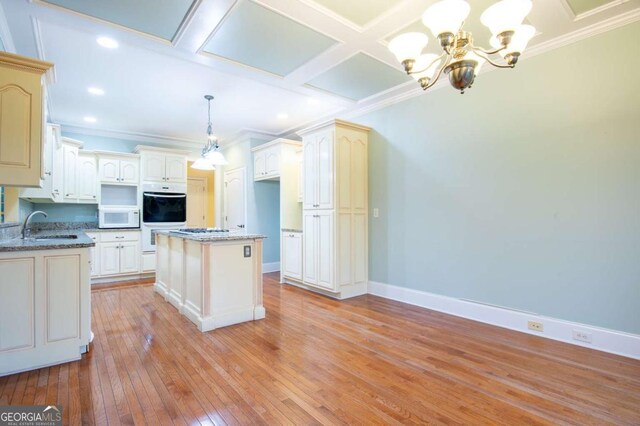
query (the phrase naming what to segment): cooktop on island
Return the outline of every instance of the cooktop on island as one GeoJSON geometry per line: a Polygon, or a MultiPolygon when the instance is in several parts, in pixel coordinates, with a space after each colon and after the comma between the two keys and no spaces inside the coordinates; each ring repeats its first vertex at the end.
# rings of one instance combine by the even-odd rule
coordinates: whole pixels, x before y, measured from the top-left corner
{"type": "Polygon", "coordinates": [[[229,232],[229,230],[227,229],[215,228],[184,228],[173,231],[174,232],[188,234],[193,234],[214,233],[218,233],[229,232]]]}

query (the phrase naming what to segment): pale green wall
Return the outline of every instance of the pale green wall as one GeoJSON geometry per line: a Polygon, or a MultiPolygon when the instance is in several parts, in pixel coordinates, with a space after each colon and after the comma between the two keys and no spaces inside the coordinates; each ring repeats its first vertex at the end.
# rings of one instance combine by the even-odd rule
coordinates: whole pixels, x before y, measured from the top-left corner
{"type": "Polygon", "coordinates": [[[636,72],[640,67],[637,44],[640,37],[640,22],[522,61],[515,70],[498,70],[480,75],[474,87],[462,96],[448,86],[358,118],[354,121],[373,127],[369,155],[370,206],[380,208],[380,219],[370,218],[370,280],[535,312],[548,316],[640,334],[640,83],[636,72]]]}

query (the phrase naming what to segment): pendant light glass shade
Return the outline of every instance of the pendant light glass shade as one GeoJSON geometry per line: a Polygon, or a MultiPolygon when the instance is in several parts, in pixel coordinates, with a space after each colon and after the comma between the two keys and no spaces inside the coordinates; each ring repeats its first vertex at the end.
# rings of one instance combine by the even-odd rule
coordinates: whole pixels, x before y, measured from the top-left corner
{"type": "Polygon", "coordinates": [[[473,60],[477,62],[474,72],[475,76],[479,74],[482,67],[486,62],[485,58],[472,51],[468,51],[464,58],[467,59],[473,60]]]}
{"type": "Polygon", "coordinates": [[[507,31],[515,31],[522,23],[524,19],[530,11],[532,7],[532,0],[501,0],[488,8],[481,14],[481,22],[488,27],[493,35],[497,35],[507,31]]]}
{"type": "Polygon", "coordinates": [[[425,34],[417,32],[408,32],[400,35],[391,40],[388,46],[389,50],[395,55],[397,60],[401,63],[406,60],[415,60],[421,53],[428,42],[428,38],[425,34]]]}
{"type": "Polygon", "coordinates": [[[434,36],[438,37],[441,34],[447,33],[456,34],[459,30],[463,22],[468,16],[470,11],[470,7],[466,0],[441,0],[428,8],[424,13],[422,17],[423,24],[430,29],[434,36]]]}
{"type": "Polygon", "coordinates": [[[228,164],[223,154],[216,148],[216,149],[209,152],[205,155],[205,158],[213,165],[224,165],[228,164]]]}
{"type": "Polygon", "coordinates": [[[215,168],[211,162],[208,159],[204,158],[198,158],[191,166],[191,168],[199,170],[211,171],[215,170],[215,168]]]}
{"type": "Polygon", "coordinates": [[[410,74],[415,80],[419,80],[423,78],[432,79],[439,66],[441,61],[435,61],[439,56],[435,54],[425,54],[417,57],[413,68],[417,71],[421,71],[410,74]]]}

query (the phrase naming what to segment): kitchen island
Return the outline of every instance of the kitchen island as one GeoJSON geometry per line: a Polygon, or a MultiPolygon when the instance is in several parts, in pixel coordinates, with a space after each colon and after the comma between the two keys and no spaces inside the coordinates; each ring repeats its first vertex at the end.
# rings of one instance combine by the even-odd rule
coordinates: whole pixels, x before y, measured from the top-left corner
{"type": "Polygon", "coordinates": [[[243,232],[217,232],[201,229],[181,231],[156,231],[156,276],[155,291],[160,294],[203,332],[230,325],[265,318],[265,311],[263,305],[262,282],[262,241],[266,236],[259,234],[250,234],[243,232]]]}

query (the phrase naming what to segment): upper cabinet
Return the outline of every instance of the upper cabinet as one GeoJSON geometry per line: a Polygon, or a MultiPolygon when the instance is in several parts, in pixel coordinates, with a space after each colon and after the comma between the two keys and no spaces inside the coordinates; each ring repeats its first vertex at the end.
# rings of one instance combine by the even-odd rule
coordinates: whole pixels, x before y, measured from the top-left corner
{"type": "Polygon", "coordinates": [[[69,203],[98,203],[98,168],[95,152],[81,150],[82,142],[63,137],[62,142],[63,185],[64,198],[64,202],[69,203]]]}
{"type": "Polygon", "coordinates": [[[303,175],[303,208],[308,209],[332,209],[334,206],[334,131],[330,129],[319,133],[310,135],[304,138],[303,147],[304,164],[303,175]]]}
{"type": "Polygon", "coordinates": [[[41,187],[45,171],[43,165],[43,142],[45,138],[44,113],[44,86],[43,78],[46,72],[52,68],[53,64],[0,51],[0,185],[28,187],[41,187]]]}
{"type": "Polygon", "coordinates": [[[44,175],[41,188],[26,188],[21,191],[20,197],[32,201],[59,202],[63,201],[63,156],[61,142],[60,126],[51,124],[47,124],[46,129],[46,136],[44,144],[44,175]]]}
{"type": "Polygon", "coordinates": [[[254,181],[269,180],[280,180],[283,170],[284,164],[293,160],[292,153],[300,147],[300,142],[284,139],[278,139],[273,141],[253,148],[254,170],[254,181]]]}
{"type": "Polygon", "coordinates": [[[138,146],[135,153],[140,153],[140,158],[142,170],[141,176],[141,180],[147,182],[176,183],[186,183],[187,179],[187,159],[188,151],[184,151],[143,146],[138,146]]]}
{"type": "Polygon", "coordinates": [[[139,166],[139,156],[135,154],[125,154],[117,155],[113,153],[107,153],[98,152],[98,162],[99,178],[102,183],[116,184],[137,185],[140,177],[139,166]]]}

